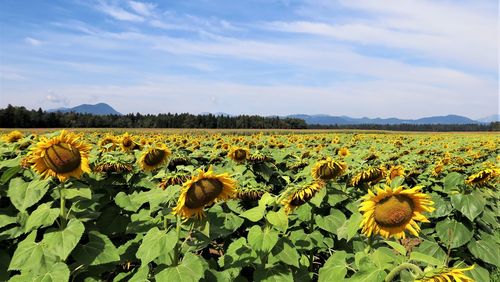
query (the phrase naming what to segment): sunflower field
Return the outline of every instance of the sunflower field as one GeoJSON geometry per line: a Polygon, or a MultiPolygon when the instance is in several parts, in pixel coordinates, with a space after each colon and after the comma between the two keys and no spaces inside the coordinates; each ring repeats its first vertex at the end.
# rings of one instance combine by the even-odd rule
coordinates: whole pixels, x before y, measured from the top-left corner
{"type": "Polygon", "coordinates": [[[3,132],[0,137],[0,281],[339,281],[500,281],[500,234],[498,205],[500,176],[499,135],[492,133],[467,133],[451,134],[321,131],[288,132],[284,131],[136,131],[61,131],[47,132],[3,132]]]}

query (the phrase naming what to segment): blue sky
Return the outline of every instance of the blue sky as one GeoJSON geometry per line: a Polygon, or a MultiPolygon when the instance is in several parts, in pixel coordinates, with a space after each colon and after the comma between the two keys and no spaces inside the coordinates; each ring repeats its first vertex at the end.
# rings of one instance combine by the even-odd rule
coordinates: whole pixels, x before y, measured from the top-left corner
{"type": "Polygon", "coordinates": [[[0,5],[0,108],[10,104],[43,109],[74,106],[79,104],[106,102],[122,113],[201,112],[223,112],[233,114],[287,115],[299,113],[378,117],[415,118],[434,115],[457,114],[478,118],[498,113],[499,102],[498,46],[499,42],[498,3],[494,0],[447,1],[425,0],[380,1],[376,0],[283,0],[225,1],[213,0],[189,1],[68,0],[36,1],[3,0],[0,5]]]}

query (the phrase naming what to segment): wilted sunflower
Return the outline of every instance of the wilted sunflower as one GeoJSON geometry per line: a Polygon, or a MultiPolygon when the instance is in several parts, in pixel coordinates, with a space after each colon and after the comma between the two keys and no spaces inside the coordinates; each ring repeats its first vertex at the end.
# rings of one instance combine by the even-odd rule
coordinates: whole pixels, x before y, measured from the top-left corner
{"type": "Polygon", "coordinates": [[[474,282],[475,280],[465,275],[464,272],[472,270],[475,266],[473,265],[465,268],[446,268],[435,270],[425,273],[420,277],[418,277],[414,282],[444,282],[449,281],[474,282]]]}
{"type": "Polygon", "coordinates": [[[329,157],[326,160],[322,160],[317,162],[312,169],[312,175],[314,179],[319,180],[330,180],[339,176],[343,174],[347,169],[347,164],[340,162],[336,162],[329,157]]]}
{"type": "Polygon", "coordinates": [[[465,183],[469,185],[478,186],[484,185],[485,184],[491,180],[494,179],[500,175],[500,169],[498,168],[488,168],[483,170],[482,170],[475,174],[471,175],[466,179],[465,183]]]}
{"type": "Polygon", "coordinates": [[[405,237],[405,230],[410,231],[413,235],[418,236],[420,228],[416,221],[425,222],[430,222],[421,212],[434,212],[433,203],[428,195],[420,192],[422,186],[417,186],[410,189],[406,189],[401,186],[394,189],[385,185],[385,189],[377,188],[377,195],[368,189],[368,194],[363,197],[364,201],[360,205],[359,211],[363,213],[363,219],[360,226],[364,235],[369,236],[373,234],[378,234],[386,238],[393,236],[399,239],[405,237]]]}
{"type": "Polygon", "coordinates": [[[215,174],[210,167],[207,172],[199,170],[198,175],[194,176],[183,184],[177,204],[173,211],[174,214],[179,215],[184,218],[190,218],[194,216],[198,219],[200,219],[206,215],[203,208],[212,204],[218,201],[223,201],[235,197],[236,193],[236,181],[230,178],[229,174],[215,174]]]}
{"type": "Polygon", "coordinates": [[[263,185],[265,184],[258,183],[254,182],[256,183],[248,183],[238,189],[237,190],[236,198],[246,201],[250,201],[257,200],[261,198],[263,194],[270,191],[270,187],[263,185]]]}
{"type": "Polygon", "coordinates": [[[3,136],[4,141],[9,143],[13,143],[18,141],[18,140],[23,138],[24,137],[23,133],[17,130],[16,130],[9,132],[7,135],[3,136]]]}
{"type": "Polygon", "coordinates": [[[135,143],[132,137],[129,133],[125,133],[121,138],[120,145],[123,151],[126,152],[132,151],[138,147],[138,144],[135,143]]]}
{"type": "Polygon", "coordinates": [[[53,176],[58,178],[61,182],[65,181],[70,177],[80,178],[84,171],[88,173],[91,171],[89,166],[88,157],[90,146],[78,141],[79,137],[73,133],[62,130],[59,136],[54,137],[50,139],[43,137],[41,139],[32,149],[31,158],[35,172],[36,171],[45,177],[53,176]]]}
{"type": "Polygon", "coordinates": [[[237,147],[236,146],[231,148],[228,154],[228,157],[232,159],[234,161],[238,163],[242,162],[248,158],[250,154],[249,150],[247,148],[237,147]]]}
{"type": "Polygon", "coordinates": [[[395,166],[391,166],[391,167],[388,172],[386,178],[387,183],[391,183],[396,177],[404,177],[405,175],[404,169],[402,165],[399,165],[395,166]]]}
{"type": "Polygon", "coordinates": [[[316,181],[311,184],[302,186],[291,186],[286,192],[285,190],[286,196],[281,203],[285,208],[285,212],[288,214],[292,212],[296,208],[302,205],[308,201],[313,198],[316,193],[325,187],[325,183],[321,181],[316,181]]]}
{"type": "Polygon", "coordinates": [[[351,180],[351,185],[353,186],[357,186],[361,184],[365,184],[370,185],[377,183],[385,177],[386,173],[385,169],[382,167],[370,168],[367,170],[361,172],[354,176],[351,180]]]}
{"type": "Polygon", "coordinates": [[[179,185],[188,180],[189,179],[189,175],[188,175],[184,172],[178,172],[171,174],[162,179],[163,180],[159,183],[159,187],[163,190],[164,190],[168,187],[174,185],[179,185]]]}
{"type": "Polygon", "coordinates": [[[106,134],[100,141],[99,139],[98,145],[102,151],[111,151],[115,149],[117,141],[116,142],[116,137],[110,134],[106,134]]]}
{"type": "Polygon", "coordinates": [[[146,171],[151,171],[157,168],[166,162],[166,161],[171,154],[171,151],[163,144],[159,144],[148,147],[142,154],[138,161],[142,169],[146,171]]]}

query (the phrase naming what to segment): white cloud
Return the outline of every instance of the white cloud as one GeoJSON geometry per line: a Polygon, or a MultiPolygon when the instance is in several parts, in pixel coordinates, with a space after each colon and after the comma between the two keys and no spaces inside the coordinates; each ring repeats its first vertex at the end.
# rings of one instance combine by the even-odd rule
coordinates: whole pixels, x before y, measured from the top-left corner
{"type": "Polygon", "coordinates": [[[129,1],[129,6],[137,13],[143,16],[147,17],[152,15],[156,5],[152,3],[147,3],[135,1],[129,1]]]}
{"type": "Polygon", "coordinates": [[[123,8],[105,3],[106,2],[100,2],[98,6],[97,5],[97,10],[102,12],[118,20],[125,21],[138,22],[142,22],[144,21],[144,17],[125,10],[123,8]]]}
{"type": "Polygon", "coordinates": [[[39,46],[43,44],[43,42],[39,40],[29,37],[26,37],[24,40],[26,43],[32,46],[39,46]]]}

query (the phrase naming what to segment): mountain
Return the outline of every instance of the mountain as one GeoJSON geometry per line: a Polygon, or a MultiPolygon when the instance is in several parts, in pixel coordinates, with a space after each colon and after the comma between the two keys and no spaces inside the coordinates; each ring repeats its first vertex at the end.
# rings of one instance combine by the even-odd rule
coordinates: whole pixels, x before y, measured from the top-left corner
{"type": "Polygon", "coordinates": [[[495,122],[499,122],[500,120],[500,114],[497,114],[493,115],[476,120],[479,122],[486,123],[495,122]]]}
{"type": "Polygon", "coordinates": [[[47,112],[61,112],[65,113],[68,112],[83,113],[87,113],[95,115],[122,115],[121,113],[117,111],[109,105],[105,103],[99,103],[94,105],[88,104],[84,104],[76,106],[72,108],[60,108],[47,110],[47,112]]]}
{"type": "Polygon", "coordinates": [[[315,115],[310,115],[299,114],[295,115],[289,115],[288,117],[304,119],[307,124],[334,125],[333,124],[343,125],[366,124],[388,124],[392,125],[397,124],[475,124],[479,122],[465,117],[456,115],[438,116],[427,117],[418,119],[380,118],[369,118],[365,117],[359,118],[353,118],[346,116],[315,115]]]}

